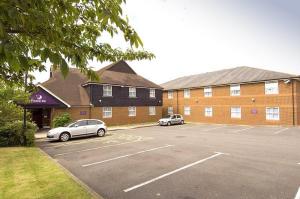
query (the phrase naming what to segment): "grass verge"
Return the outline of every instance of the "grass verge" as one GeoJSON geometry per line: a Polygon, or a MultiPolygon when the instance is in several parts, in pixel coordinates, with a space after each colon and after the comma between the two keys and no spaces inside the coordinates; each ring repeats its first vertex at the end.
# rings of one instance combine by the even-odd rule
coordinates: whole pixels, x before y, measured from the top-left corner
{"type": "Polygon", "coordinates": [[[89,199],[93,198],[88,192],[70,177],[57,165],[46,157],[38,148],[18,147],[9,147],[5,148],[0,148],[0,198],[2,199],[31,198],[29,199],[37,198],[41,199],[52,198],[58,199],[61,198],[72,198],[89,199]]]}

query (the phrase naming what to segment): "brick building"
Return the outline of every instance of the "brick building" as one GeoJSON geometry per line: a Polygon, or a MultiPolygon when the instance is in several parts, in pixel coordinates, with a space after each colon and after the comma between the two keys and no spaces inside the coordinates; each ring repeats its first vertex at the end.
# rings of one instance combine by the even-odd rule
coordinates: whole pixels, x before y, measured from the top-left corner
{"type": "Polygon", "coordinates": [[[41,128],[50,127],[54,117],[64,112],[69,112],[73,120],[80,119],[86,119],[91,118],[104,120],[109,125],[119,125],[123,124],[151,122],[158,121],[162,114],[162,88],[150,81],[140,76],[124,61],[120,61],[103,68],[96,72],[99,76],[101,82],[94,82],[90,81],[77,69],[70,69],[68,76],[64,79],[59,71],[55,71],[51,72],[49,80],[41,84],[37,85],[38,91],[32,94],[31,99],[31,103],[26,106],[32,113],[32,120],[41,128]]]}
{"type": "Polygon", "coordinates": [[[238,67],[236,68],[228,69],[191,76],[182,77],[165,83],[161,85],[164,89],[163,96],[163,115],[174,113],[178,113],[183,115],[186,121],[206,123],[235,124],[264,125],[300,125],[300,76],[248,67],[238,67]]]}

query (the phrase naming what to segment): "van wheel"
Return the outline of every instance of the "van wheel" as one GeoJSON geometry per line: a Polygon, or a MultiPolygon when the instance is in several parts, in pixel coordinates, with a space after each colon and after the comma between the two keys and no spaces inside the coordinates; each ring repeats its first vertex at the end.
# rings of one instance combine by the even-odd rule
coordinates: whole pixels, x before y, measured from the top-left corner
{"type": "Polygon", "coordinates": [[[182,120],[181,123],[182,126],[184,124],[184,120],[182,120]]]}
{"type": "Polygon", "coordinates": [[[60,137],[60,141],[65,142],[69,140],[70,138],[70,134],[66,132],[65,132],[61,134],[60,137]]]}
{"type": "Polygon", "coordinates": [[[105,136],[105,130],[103,129],[99,129],[97,132],[97,136],[101,137],[105,136]]]}
{"type": "Polygon", "coordinates": [[[168,122],[167,125],[170,126],[171,126],[171,122],[168,122]]]}

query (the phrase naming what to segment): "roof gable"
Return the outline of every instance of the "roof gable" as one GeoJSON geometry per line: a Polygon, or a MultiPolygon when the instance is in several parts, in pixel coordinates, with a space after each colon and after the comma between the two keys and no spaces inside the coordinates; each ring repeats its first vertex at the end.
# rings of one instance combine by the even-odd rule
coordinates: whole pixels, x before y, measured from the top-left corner
{"type": "Polygon", "coordinates": [[[136,73],[126,62],[122,60],[123,61],[120,61],[112,65],[105,70],[118,72],[132,74],[136,74],[136,73]]]}

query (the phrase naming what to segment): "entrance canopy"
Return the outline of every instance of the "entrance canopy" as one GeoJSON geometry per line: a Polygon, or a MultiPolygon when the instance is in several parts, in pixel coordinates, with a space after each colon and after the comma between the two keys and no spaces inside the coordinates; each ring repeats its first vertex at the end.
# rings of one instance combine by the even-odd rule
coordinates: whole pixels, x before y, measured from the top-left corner
{"type": "Polygon", "coordinates": [[[40,87],[40,89],[36,92],[31,95],[30,99],[30,103],[25,105],[25,107],[29,109],[42,108],[46,108],[59,107],[64,108],[69,107],[69,105],[57,97],[55,96],[47,90],[44,89],[40,87]]]}

